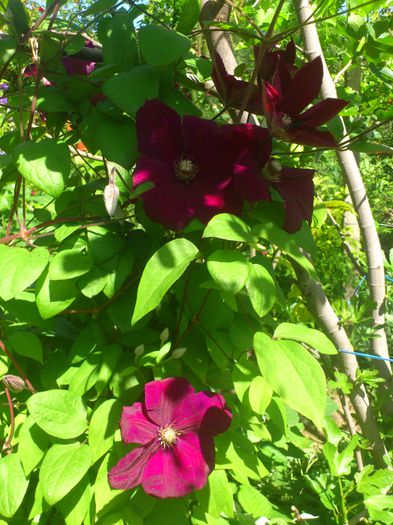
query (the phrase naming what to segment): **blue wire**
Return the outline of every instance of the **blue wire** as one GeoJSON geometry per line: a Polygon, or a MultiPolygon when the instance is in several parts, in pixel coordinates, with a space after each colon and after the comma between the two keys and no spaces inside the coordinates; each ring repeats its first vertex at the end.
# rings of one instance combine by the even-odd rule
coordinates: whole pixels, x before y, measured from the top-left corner
{"type": "Polygon", "coordinates": [[[367,353],[351,351],[346,350],[342,349],[339,349],[339,352],[348,354],[352,354],[357,356],[371,358],[369,359],[388,361],[393,362],[393,359],[391,358],[387,358],[379,356],[373,355],[367,353]]]}
{"type": "Polygon", "coordinates": [[[388,281],[393,282],[393,278],[389,277],[391,276],[385,275],[385,277],[388,281]]]}

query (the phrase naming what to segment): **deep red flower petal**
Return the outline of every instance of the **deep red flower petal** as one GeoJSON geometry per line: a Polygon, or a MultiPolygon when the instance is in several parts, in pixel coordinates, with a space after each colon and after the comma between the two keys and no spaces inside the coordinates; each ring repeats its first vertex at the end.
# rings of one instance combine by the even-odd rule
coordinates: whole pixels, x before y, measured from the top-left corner
{"type": "Polygon", "coordinates": [[[292,233],[300,229],[303,220],[311,221],[313,208],[314,187],[313,180],[314,170],[306,169],[300,169],[283,167],[280,174],[281,180],[271,185],[279,192],[284,201],[285,219],[283,227],[287,232],[292,233]]]}
{"type": "Polygon", "coordinates": [[[337,115],[349,102],[339,99],[328,98],[319,102],[313,106],[297,117],[297,120],[311,127],[318,127],[329,121],[337,115]]]}
{"type": "Polygon", "coordinates": [[[133,175],[133,184],[134,188],[145,182],[152,182],[155,184],[164,185],[168,185],[175,181],[174,169],[171,163],[167,163],[154,159],[149,158],[142,155],[138,160],[133,175]]]}
{"type": "Polygon", "coordinates": [[[337,146],[334,136],[328,131],[321,131],[317,129],[304,125],[300,125],[294,129],[287,132],[287,135],[290,140],[291,141],[301,145],[306,145],[315,147],[336,148],[337,146]]]}
{"type": "Polygon", "coordinates": [[[210,120],[192,116],[184,116],[182,124],[184,143],[184,152],[182,156],[196,162],[201,169],[199,176],[209,164],[214,163],[216,155],[222,157],[223,153],[220,149],[222,141],[220,129],[216,123],[210,120]]]}
{"type": "Polygon", "coordinates": [[[272,84],[277,91],[281,94],[282,98],[282,103],[283,105],[290,95],[292,89],[292,85],[293,81],[290,73],[291,68],[280,55],[278,58],[276,69],[273,77],[272,84]]]}
{"type": "Polygon", "coordinates": [[[131,489],[141,483],[145,466],[151,457],[160,446],[158,441],[156,443],[134,449],[121,459],[110,471],[108,475],[108,479],[111,486],[116,489],[131,489]]]}
{"type": "Polygon", "coordinates": [[[67,74],[71,76],[76,75],[82,75],[86,76],[90,74],[95,68],[96,62],[93,62],[85,60],[67,56],[62,58],[62,63],[66,70],[67,74]]]}
{"type": "Polygon", "coordinates": [[[214,465],[214,443],[211,437],[199,434],[191,433],[187,433],[179,438],[176,444],[171,448],[161,449],[151,457],[144,471],[142,483],[144,489],[147,494],[161,498],[176,497],[182,497],[196,489],[200,489],[206,484],[208,476],[214,465]]]}
{"type": "Polygon", "coordinates": [[[241,155],[234,166],[235,180],[235,187],[243,197],[249,202],[256,202],[260,200],[266,200],[270,201],[271,199],[270,193],[267,181],[263,177],[261,172],[263,164],[256,163],[255,159],[250,154],[241,155]]]}
{"type": "Polygon", "coordinates": [[[136,123],[138,146],[139,152],[151,158],[162,161],[173,162],[177,161],[183,150],[181,126],[181,120],[178,114],[173,110],[158,100],[149,100],[139,109],[136,115],[136,123]]]}
{"type": "Polygon", "coordinates": [[[266,118],[269,125],[275,113],[279,110],[282,102],[282,97],[278,90],[273,86],[267,82],[263,82],[262,91],[262,97],[264,113],[266,118]]]}
{"type": "Polygon", "coordinates": [[[173,413],[173,423],[175,428],[184,432],[194,431],[214,435],[224,432],[229,428],[232,418],[232,414],[226,406],[225,399],[221,395],[209,392],[198,392],[186,397],[179,405],[173,413]]]}
{"type": "Polygon", "coordinates": [[[168,379],[158,380],[150,382],[145,385],[145,404],[148,416],[157,424],[164,427],[173,421],[173,413],[184,398],[194,393],[194,389],[188,381],[184,378],[166,378],[168,379]]]}
{"type": "Polygon", "coordinates": [[[120,424],[123,442],[126,444],[132,443],[147,444],[158,436],[158,426],[150,420],[147,415],[143,405],[137,402],[130,406],[123,407],[120,424]]]}
{"type": "Polygon", "coordinates": [[[322,84],[323,72],[323,66],[321,57],[319,56],[314,59],[297,70],[292,80],[291,86],[282,105],[282,111],[295,119],[304,108],[314,100],[318,95],[322,84]]]}
{"type": "Polygon", "coordinates": [[[228,142],[228,153],[236,159],[249,151],[257,160],[262,167],[268,160],[271,154],[272,144],[270,135],[267,129],[262,127],[250,124],[242,124],[240,125],[225,125],[221,127],[221,132],[228,142]]]}
{"type": "Polygon", "coordinates": [[[159,223],[170,229],[177,230],[183,229],[195,215],[195,210],[189,204],[186,199],[185,191],[183,187],[184,183],[179,182],[169,187],[160,187],[151,189],[142,195],[144,205],[144,209],[149,218],[155,222],[159,223]]]}

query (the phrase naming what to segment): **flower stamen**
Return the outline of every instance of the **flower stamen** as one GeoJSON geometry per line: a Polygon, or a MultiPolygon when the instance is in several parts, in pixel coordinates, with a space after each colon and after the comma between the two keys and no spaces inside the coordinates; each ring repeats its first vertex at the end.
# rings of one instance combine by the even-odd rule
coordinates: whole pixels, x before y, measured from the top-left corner
{"type": "Polygon", "coordinates": [[[273,160],[267,164],[262,170],[262,174],[264,178],[268,181],[273,183],[276,182],[280,182],[281,178],[281,174],[282,168],[281,164],[277,161],[273,160]]]}
{"type": "Polygon", "coordinates": [[[168,448],[172,448],[177,442],[178,438],[182,433],[176,429],[171,425],[170,425],[166,427],[160,427],[158,435],[158,439],[161,445],[164,449],[168,448]]]}
{"type": "Polygon", "coordinates": [[[189,159],[181,159],[180,161],[176,162],[174,166],[176,178],[180,180],[185,182],[189,182],[195,179],[199,170],[199,168],[194,162],[189,159]]]}

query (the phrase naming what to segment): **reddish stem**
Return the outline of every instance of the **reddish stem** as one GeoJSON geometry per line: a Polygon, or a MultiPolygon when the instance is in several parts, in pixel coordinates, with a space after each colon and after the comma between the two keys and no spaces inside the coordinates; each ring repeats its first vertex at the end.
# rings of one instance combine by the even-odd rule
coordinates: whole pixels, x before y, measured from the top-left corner
{"type": "Polygon", "coordinates": [[[11,449],[11,442],[13,437],[15,424],[14,412],[12,400],[9,390],[7,386],[4,387],[8,403],[10,414],[10,425],[9,434],[6,440],[3,445],[2,450],[6,451],[6,452],[11,449]]]}

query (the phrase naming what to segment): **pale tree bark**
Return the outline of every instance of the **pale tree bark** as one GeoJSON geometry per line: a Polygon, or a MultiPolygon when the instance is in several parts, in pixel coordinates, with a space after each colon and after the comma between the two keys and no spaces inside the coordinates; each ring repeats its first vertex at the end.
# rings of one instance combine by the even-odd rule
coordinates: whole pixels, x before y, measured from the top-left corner
{"type": "MultiPolygon", "coordinates": [[[[358,422],[364,436],[369,440],[375,465],[382,468],[387,466],[383,457],[387,452],[383,441],[380,435],[374,411],[370,403],[365,386],[356,380],[356,372],[358,368],[356,356],[341,353],[337,360],[337,366],[346,374],[353,386],[350,397],[353,406],[355,410],[358,422]]],[[[308,302],[310,310],[315,316],[321,327],[334,343],[337,348],[352,350],[352,346],[344,329],[340,325],[339,321],[326,296],[321,285],[312,279],[299,267],[297,273],[300,286],[308,302]]],[[[202,0],[202,8],[200,18],[201,25],[211,54],[215,51],[219,53],[228,71],[233,71],[236,66],[236,61],[228,34],[223,31],[210,31],[212,25],[207,28],[204,22],[222,19],[221,17],[229,15],[227,11],[221,12],[226,0],[202,0]]],[[[348,426],[353,430],[351,419],[348,426]]]]}
{"type": "MultiPolygon", "coordinates": [[[[368,271],[367,278],[371,299],[376,303],[372,313],[373,322],[375,330],[375,336],[371,341],[372,352],[381,357],[388,358],[389,354],[386,335],[384,327],[385,319],[384,311],[385,291],[385,281],[382,250],[364,184],[354,153],[348,150],[343,151],[337,150],[337,156],[355,209],[358,215],[359,224],[362,235],[364,249],[367,259],[368,271]]],[[[325,61],[313,15],[313,10],[309,0],[294,0],[302,35],[305,51],[310,60],[320,55],[323,62],[324,74],[321,92],[323,98],[337,98],[336,88],[325,61]]],[[[377,361],[376,365],[381,375],[387,382],[390,388],[392,384],[392,371],[389,361],[377,361]]]]}

